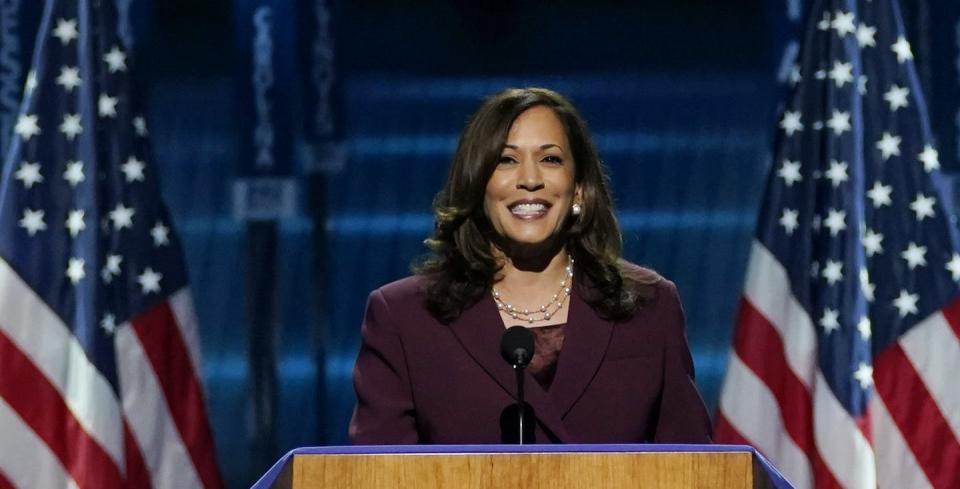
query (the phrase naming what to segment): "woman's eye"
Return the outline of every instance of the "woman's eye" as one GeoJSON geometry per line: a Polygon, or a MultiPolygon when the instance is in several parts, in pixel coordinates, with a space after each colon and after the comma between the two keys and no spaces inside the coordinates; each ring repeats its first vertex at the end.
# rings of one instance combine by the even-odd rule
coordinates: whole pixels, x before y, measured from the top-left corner
{"type": "Polygon", "coordinates": [[[512,157],[508,156],[501,156],[499,160],[498,161],[499,164],[510,164],[514,162],[515,161],[512,157]]]}
{"type": "Polygon", "coordinates": [[[543,158],[543,161],[556,164],[560,164],[563,162],[561,157],[554,155],[548,155],[543,158]]]}

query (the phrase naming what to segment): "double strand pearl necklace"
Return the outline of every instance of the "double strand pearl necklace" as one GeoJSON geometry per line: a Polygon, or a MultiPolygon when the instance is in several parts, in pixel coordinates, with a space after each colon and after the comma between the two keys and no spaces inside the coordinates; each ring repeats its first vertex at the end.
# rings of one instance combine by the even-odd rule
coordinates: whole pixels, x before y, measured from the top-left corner
{"type": "Polygon", "coordinates": [[[574,261],[571,256],[565,270],[566,274],[564,278],[560,283],[560,289],[554,294],[549,302],[533,310],[517,308],[503,300],[499,291],[496,287],[492,287],[492,294],[497,306],[498,310],[506,312],[509,316],[515,319],[525,320],[529,323],[548,320],[553,316],[562,308],[564,303],[570,295],[573,275],[573,267],[574,261]]]}

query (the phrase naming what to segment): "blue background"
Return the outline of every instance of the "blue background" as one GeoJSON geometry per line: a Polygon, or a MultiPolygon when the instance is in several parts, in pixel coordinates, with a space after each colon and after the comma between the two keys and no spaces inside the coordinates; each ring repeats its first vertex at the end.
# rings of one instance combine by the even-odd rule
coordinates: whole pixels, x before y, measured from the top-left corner
{"type": "MultiPolygon", "coordinates": [[[[313,99],[306,78],[311,25],[303,16],[312,0],[115,0],[131,4],[131,24],[141,83],[149,98],[149,122],[165,195],[184,245],[200,322],[208,403],[220,464],[229,487],[248,487],[283,452],[296,446],[346,443],[346,427],[354,400],[350,377],[365,300],[370,289],[408,274],[409,263],[425,251],[422,242],[432,228],[430,201],[442,183],[460,128],[484,97],[509,86],[545,86],[567,94],[583,112],[610,173],[628,259],[652,267],[678,284],[686,309],[699,387],[712,411],[718,396],[782,91],[777,81],[783,53],[799,25],[790,15],[802,2],[792,0],[550,1],[361,0],[329,2],[336,45],[338,140],[348,156],[340,169],[309,177],[318,163],[308,125],[313,99]],[[251,173],[248,12],[259,5],[273,6],[281,50],[277,58],[278,173],[299,183],[300,199],[294,213],[277,221],[277,255],[253,257],[275,271],[278,397],[274,454],[254,454],[247,308],[249,229],[232,211],[235,178],[251,173]],[[319,205],[327,211],[324,229],[316,229],[309,215],[319,205]]],[[[945,170],[956,170],[956,22],[959,7],[942,0],[905,3],[915,51],[926,83],[945,170]]]]}

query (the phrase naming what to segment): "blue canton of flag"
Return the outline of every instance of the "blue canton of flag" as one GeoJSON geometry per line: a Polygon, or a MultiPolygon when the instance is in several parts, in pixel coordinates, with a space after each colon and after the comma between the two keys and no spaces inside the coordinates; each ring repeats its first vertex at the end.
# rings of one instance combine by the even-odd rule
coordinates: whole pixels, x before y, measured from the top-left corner
{"type": "Polygon", "coordinates": [[[161,202],[154,169],[147,166],[147,123],[130,98],[127,55],[116,40],[99,56],[86,55],[106,39],[78,38],[80,29],[96,20],[76,2],[57,2],[50,36],[42,38],[32,71],[28,73],[23,106],[14,129],[16,139],[6,161],[0,204],[0,255],[71,327],[93,362],[116,385],[112,333],[116,326],[186,284],[179,246],[161,202]]]}
{"type": "Polygon", "coordinates": [[[779,123],[773,166],[761,209],[735,341],[735,350],[721,400],[716,438],[722,441],[748,441],[769,455],[798,487],[877,487],[951,487],[960,486],[960,397],[947,378],[960,367],[960,309],[957,304],[960,258],[955,216],[944,191],[939,159],[897,0],[831,0],[812,2],[799,59],[790,76],[791,95],[779,123]],[[769,419],[768,430],[754,430],[757,419],[769,419]]]}
{"type": "Polygon", "coordinates": [[[960,258],[956,258],[956,233],[939,184],[939,163],[912,59],[911,49],[903,34],[890,27],[878,31],[874,26],[892,23],[892,11],[879,8],[863,8],[860,20],[851,12],[825,10],[817,25],[820,36],[814,36],[793,76],[794,95],[781,120],[776,164],[760,219],[759,239],[789,270],[792,291],[818,325],[819,363],[829,385],[847,409],[855,416],[863,414],[871,391],[871,358],[909,328],[946,304],[958,291],[953,275],[960,279],[960,258]]]}
{"type": "Polygon", "coordinates": [[[0,184],[0,358],[0,422],[6,435],[0,442],[0,486],[38,487],[220,487],[199,379],[198,344],[181,249],[160,196],[155,167],[149,162],[148,127],[132,93],[131,60],[118,34],[113,2],[90,0],[47,0],[19,115],[0,184]]]}

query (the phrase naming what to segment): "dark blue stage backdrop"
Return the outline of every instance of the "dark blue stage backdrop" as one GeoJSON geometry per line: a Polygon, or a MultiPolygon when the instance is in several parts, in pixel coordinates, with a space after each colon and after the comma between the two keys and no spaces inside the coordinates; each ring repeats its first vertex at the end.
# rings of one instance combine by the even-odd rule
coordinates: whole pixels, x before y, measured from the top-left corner
{"type": "MultiPolygon", "coordinates": [[[[271,459],[296,446],[346,442],[345,430],[354,400],[350,377],[365,299],[370,289],[408,274],[408,264],[425,251],[422,241],[432,229],[431,199],[442,183],[459,129],[484,97],[511,85],[543,85],[567,94],[583,111],[610,172],[628,259],[653,267],[678,284],[686,309],[699,386],[711,408],[715,405],[727,361],[734,316],[771,151],[776,111],[792,61],[791,46],[799,27],[804,0],[585,1],[439,0],[114,0],[121,18],[119,35],[129,38],[149,103],[148,120],[164,193],[181,238],[201,328],[204,378],[219,462],[228,487],[248,487],[271,459]]],[[[908,29],[927,94],[944,170],[957,168],[959,7],[950,0],[910,1],[908,29]]],[[[0,148],[6,153],[34,41],[41,1],[0,0],[0,148]]]]}

